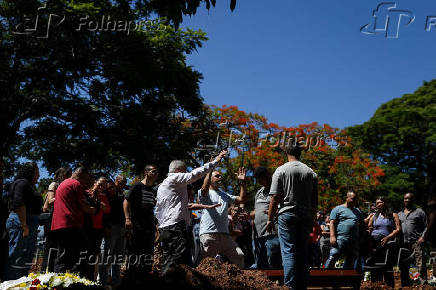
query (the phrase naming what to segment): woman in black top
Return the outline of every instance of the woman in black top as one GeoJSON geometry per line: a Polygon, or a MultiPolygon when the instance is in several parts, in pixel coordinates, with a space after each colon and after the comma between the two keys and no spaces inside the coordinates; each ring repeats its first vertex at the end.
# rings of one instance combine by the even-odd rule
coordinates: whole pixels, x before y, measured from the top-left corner
{"type": "Polygon", "coordinates": [[[9,196],[9,207],[10,213],[6,223],[6,227],[9,237],[9,254],[6,275],[6,280],[13,280],[27,275],[32,262],[34,252],[36,248],[37,236],[37,231],[39,224],[39,216],[42,206],[42,196],[35,190],[35,185],[39,177],[39,169],[35,162],[29,162],[22,165],[14,181],[10,187],[9,196]]]}

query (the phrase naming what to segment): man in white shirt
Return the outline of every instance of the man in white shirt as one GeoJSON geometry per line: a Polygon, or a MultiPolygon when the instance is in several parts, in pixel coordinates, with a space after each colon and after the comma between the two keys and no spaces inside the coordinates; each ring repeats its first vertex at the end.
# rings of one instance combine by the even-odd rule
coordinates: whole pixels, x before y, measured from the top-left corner
{"type": "Polygon", "coordinates": [[[213,161],[193,170],[189,173],[186,172],[186,167],[184,162],[179,160],[175,160],[170,163],[168,176],[160,185],[157,192],[156,217],[158,221],[160,238],[162,249],[162,274],[165,275],[171,267],[177,264],[184,264],[191,265],[192,261],[191,259],[187,227],[190,223],[190,213],[188,209],[189,198],[187,192],[187,185],[196,181],[212,171],[228,152],[223,150],[213,161]]]}
{"type": "Polygon", "coordinates": [[[220,171],[214,171],[208,174],[205,179],[202,187],[199,191],[200,203],[209,205],[216,204],[220,204],[220,206],[215,208],[205,209],[203,211],[200,223],[200,231],[201,257],[214,257],[219,253],[227,257],[231,262],[243,268],[244,254],[238,247],[236,243],[232,238],[229,233],[228,208],[231,203],[244,203],[247,199],[245,180],[246,172],[246,168],[239,168],[237,176],[240,186],[240,192],[239,196],[234,196],[220,190],[221,180],[222,177],[220,171]]]}

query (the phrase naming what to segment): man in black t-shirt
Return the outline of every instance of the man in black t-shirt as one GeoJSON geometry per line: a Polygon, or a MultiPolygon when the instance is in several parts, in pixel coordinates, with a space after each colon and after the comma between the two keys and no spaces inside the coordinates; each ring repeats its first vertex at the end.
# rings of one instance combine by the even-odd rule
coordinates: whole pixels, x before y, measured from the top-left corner
{"type": "Polygon", "coordinates": [[[155,165],[147,165],[144,170],[144,179],[140,182],[134,184],[129,191],[124,202],[125,225],[129,232],[128,247],[127,281],[127,285],[140,284],[141,278],[144,278],[144,274],[150,272],[152,268],[155,234],[155,225],[154,210],[156,195],[156,190],[152,187],[158,176],[158,171],[155,165]]]}

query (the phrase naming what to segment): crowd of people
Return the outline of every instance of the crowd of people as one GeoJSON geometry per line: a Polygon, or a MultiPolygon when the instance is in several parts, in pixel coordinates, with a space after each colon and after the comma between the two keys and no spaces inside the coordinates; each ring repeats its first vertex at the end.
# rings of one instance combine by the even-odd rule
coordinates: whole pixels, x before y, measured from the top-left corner
{"type": "Polygon", "coordinates": [[[288,162],[277,168],[273,174],[265,167],[254,168],[254,178],[261,188],[253,194],[247,191],[248,182],[247,169],[241,167],[235,175],[239,188],[237,196],[227,192],[222,185],[222,173],[216,169],[228,153],[223,151],[204,165],[187,172],[187,165],[181,159],[170,162],[167,176],[158,185],[159,173],[156,165],[147,165],[143,170],[143,179],[127,187],[127,178],[119,174],[113,181],[108,177],[94,178],[86,167],[71,168],[64,167],[57,170],[43,200],[35,188],[39,175],[38,166],[31,161],[22,165],[7,193],[7,206],[2,202],[0,256],[7,262],[1,272],[1,280],[14,280],[28,274],[34,256],[39,225],[43,225],[45,237],[42,271],[59,272],[73,271],[109,287],[131,289],[142,286],[145,278],[155,270],[165,277],[179,264],[194,266],[204,257],[215,257],[246,268],[261,269],[284,269],[284,284],[291,289],[306,289],[309,278],[309,267],[335,268],[343,256],[343,267],[371,272],[371,279],[378,281],[384,280],[389,286],[394,286],[393,265],[399,263],[402,285],[410,285],[409,269],[412,262],[419,270],[419,282],[425,283],[427,278],[428,245],[434,242],[435,200],[429,200],[427,213],[414,205],[414,196],[411,192],[404,195],[404,209],[397,213],[393,212],[386,197],[381,196],[376,199],[374,212],[365,215],[359,208],[357,192],[349,190],[344,203],[333,208],[329,214],[324,215],[318,208],[318,176],[312,169],[300,161],[301,148],[292,144],[285,148],[288,162]],[[250,196],[254,197],[254,210],[249,213],[244,209],[250,196]],[[196,194],[192,183],[202,179],[202,184],[196,194]],[[122,280],[120,268],[124,263],[126,270],[122,280]]]}

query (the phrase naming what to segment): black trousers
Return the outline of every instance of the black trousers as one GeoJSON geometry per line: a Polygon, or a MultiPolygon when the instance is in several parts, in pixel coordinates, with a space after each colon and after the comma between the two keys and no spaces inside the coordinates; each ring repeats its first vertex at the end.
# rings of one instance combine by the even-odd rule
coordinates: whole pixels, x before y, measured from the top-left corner
{"type": "Polygon", "coordinates": [[[82,229],[74,228],[66,228],[52,231],[53,238],[54,238],[57,250],[54,266],[54,271],[63,273],[67,271],[79,273],[90,279],[94,277],[88,277],[87,265],[89,262],[87,259],[87,247],[88,245],[87,238],[82,229]]]}
{"type": "Polygon", "coordinates": [[[121,289],[142,289],[147,283],[148,274],[151,272],[153,264],[155,230],[154,225],[150,225],[150,230],[146,230],[135,228],[133,228],[131,236],[127,239],[127,259],[126,272],[122,284],[121,289]]]}
{"type": "Polygon", "coordinates": [[[173,267],[178,264],[183,264],[187,265],[192,266],[192,261],[190,249],[190,242],[185,221],[181,221],[173,225],[159,229],[161,245],[162,247],[162,275],[164,275],[173,267]]]}
{"type": "Polygon", "coordinates": [[[393,271],[394,261],[398,253],[398,249],[396,244],[392,245],[385,245],[383,248],[381,245],[381,240],[385,236],[379,236],[375,237],[372,237],[372,242],[375,246],[375,250],[372,254],[373,261],[379,263],[384,263],[385,259],[387,258],[385,268],[371,271],[371,281],[383,281],[383,277],[385,282],[389,286],[393,288],[394,286],[394,276],[393,271]],[[386,258],[386,254],[389,250],[387,257],[386,258]]]}
{"type": "Polygon", "coordinates": [[[43,260],[41,268],[41,271],[45,272],[47,268],[48,272],[54,272],[54,268],[55,256],[51,255],[49,260],[49,256],[50,252],[54,253],[54,249],[55,251],[57,245],[56,245],[52,232],[48,229],[45,233],[45,242],[44,247],[43,260]]]}
{"type": "Polygon", "coordinates": [[[8,260],[9,252],[9,245],[8,236],[6,232],[2,232],[0,229],[0,261],[2,261],[2,265],[0,265],[0,280],[5,280],[5,274],[6,269],[5,265],[8,260]]]}

